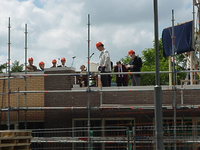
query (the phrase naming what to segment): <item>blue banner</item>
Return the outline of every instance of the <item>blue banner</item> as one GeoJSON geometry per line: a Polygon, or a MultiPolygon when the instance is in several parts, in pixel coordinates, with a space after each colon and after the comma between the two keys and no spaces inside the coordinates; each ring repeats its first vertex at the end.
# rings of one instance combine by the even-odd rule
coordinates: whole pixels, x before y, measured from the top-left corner
{"type": "MultiPolygon", "coordinates": [[[[194,49],[192,47],[192,27],[193,21],[188,21],[190,22],[187,22],[174,26],[174,36],[175,54],[179,54],[184,53],[190,51],[194,51],[194,49]]],[[[163,29],[162,35],[163,51],[163,55],[165,56],[169,56],[173,55],[172,50],[172,27],[167,28],[163,29]]]]}

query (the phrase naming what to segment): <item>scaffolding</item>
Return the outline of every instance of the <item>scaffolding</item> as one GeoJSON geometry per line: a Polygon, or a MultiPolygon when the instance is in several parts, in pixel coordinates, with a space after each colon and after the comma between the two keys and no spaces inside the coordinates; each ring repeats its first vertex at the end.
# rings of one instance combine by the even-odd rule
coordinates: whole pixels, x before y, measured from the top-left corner
{"type": "MultiPolygon", "coordinates": [[[[192,114],[194,109],[199,111],[200,105],[192,105],[184,104],[183,101],[178,105],[174,104],[168,105],[162,105],[161,103],[157,103],[157,105],[136,105],[104,104],[102,98],[102,92],[130,92],[157,91],[156,100],[160,100],[160,91],[174,91],[178,89],[183,92],[185,90],[191,90],[191,88],[184,88],[182,84],[181,87],[169,86],[167,88],[161,89],[159,81],[159,73],[174,73],[193,72],[200,72],[199,70],[187,71],[159,71],[159,66],[156,66],[157,68],[155,72],[139,72],[117,73],[110,73],[113,74],[142,74],[140,73],[149,74],[157,74],[156,83],[157,87],[145,88],[144,87],[136,89],[127,87],[128,88],[93,88],[88,85],[87,88],[67,90],[57,90],[35,91],[27,91],[27,77],[40,76],[46,77],[49,76],[73,76],[84,75],[88,77],[88,83],[89,81],[89,76],[94,75],[104,75],[108,73],[91,73],[89,67],[90,58],[93,54],[90,57],[90,15],[88,15],[88,72],[84,74],[69,73],[55,74],[27,74],[26,67],[25,68],[25,74],[11,75],[10,70],[10,38],[8,44],[9,50],[8,57],[8,78],[2,78],[4,81],[8,79],[8,92],[1,91],[0,96],[8,95],[8,107],[0,109],[1,112],[8,112],[8,129],[10,129],[10,111],[18,111],[17,120],[19,125],[19,111],[25,111],[25,130],[27,127],[26,111],[43,110],[85,110],[88,112],[87,127],[80,127],[56,129],[33,129],[32,135],[33,137],[31,141],[32,143],[31,147],[36,150],[53,149],[86,149],[90,150],[101,149],[119,149],[123,150],[128,149],[128,150],[145,149],[152,150],[157,149],[159,143],[162,147],[162,142],[158,143],[160,136],[166,150],[175,148],[180,149],[196,149],[200,147],[200,141],[198,136],[200,131],[199,124],[195,119],[187,121],[184,119],[176,119],[176,111],[182,111],[189,110],[192,114]],[[34,93],[32,94],[41,93],[70,93],[86,92],[88,96],[87,106],[83,107],[27,107],[27,94],[34,93]],[[108,109],[121,110],[137,110],[130,113],[136,113],[138,116],[143,115],[148,118],[148,114],[154,114],[154,110],[158,111],[155,115],[158,120],[150,123],[140,124],[137,122],[131,123],[127,123],[105,126],[103,124],[99,127],[91,126],[91,110],[110,110],[108,109]],[[22,91],[19,90],[15,91],[11,91],[10,86],[10,79],[14,79],[16,78],[25,79],[25,89],[22,91]],[[164,119],[163,127],[159,126],[161,129],[157,130],[158,125],[157,122],[162,122],[162,118],[158,119],[160,116],[159,110],[175,112],[174,119],[164,119]],[[95,107],[91,107],[90,102],[90,92],[100,92],[100,106],[95,107]],[[10,94],[17,94],[17,107],[10,106],[10,94]],[[19,107],[19,94],[24,94],[25,98],[24,107],[19,107]]],[[[27,61],[27,25],[25,25],[25,60],[27,61]]],[[[154,12],[157,18],[157,3],[156,0],[154,4],[155,9],[154,12]]],[[[9,38],[10,36],[10,17],[9,19],[9,38]]],[[[191,87],[195,90],[199,90],[199,87],[191,87]]],[[[155,33],[156,41],[158,40],[157,33],[155,33]]],[[[156,17],[155,23],[157,29],[157,19],[156,17]]],[[[28,65],[25,61],[25,66],[28,65]]],[[[141,119],[143,117],[137,117],[141,119]]]]}
{"type": "MultiPolygon", "coordinates": [[[[124,150],[126,149],[131,150],[142,149],[154,150],[156,146],[155,145],[155,138],[156,140],[155,131],[155,126],[151,125],[145,126],[138,126],[130,128],[126,126],[115,126],[93,127],[90,128],[90,135],[91,145],[90,149],[97,150],[107,149],[105,150],[113,149],[119,149],[124,150]]],[[[32,135],[33,137],[31,141],[32,145],[31,146],[32,150],[43,150],[48,148],[59,149],[88,149],[87,145],[88,141],[87,132],[88,132],[87,127],[78,127],[76,128],[49,129],[37,129],[32,131],[32,135]]],[[[173,126],[171,120],[165,120],[163,127],[163,133],[164,149],[169,150],[173,149],[175,145],[177,149],[181,150],[185,150],[196,149],[200,148],[200,139],[198,135],[200,131],[200,126],[193,126],[191,122],[177,122],[177,127],[173,126]],[[174,134],[176,134],[176,139],[174,139],[174,134]]]]}

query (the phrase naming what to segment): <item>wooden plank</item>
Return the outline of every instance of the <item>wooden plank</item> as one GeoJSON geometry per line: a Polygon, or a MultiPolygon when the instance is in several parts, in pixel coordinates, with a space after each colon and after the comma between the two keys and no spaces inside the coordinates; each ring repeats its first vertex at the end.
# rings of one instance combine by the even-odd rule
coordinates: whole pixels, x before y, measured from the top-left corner
{"type": "Polygon", "coordinates": [[[15,145],[14,150],[30,150],[30,146],[28,145],[24,145],[22,146],[16,146],[15,145]]]}
{"type": "Polygon", "coordinates": [[[31,135],[32,131],[30,130],[27,131],[23,130],[3,130],[5,131],[0,131],[0,150],[30,150],[31,139],[32,137],[31,135]]]}
{"type": "Polygon", "coordinates": [[[29,131],[16,131],[16,136],[31,136],[31,133],[33,132],[29,131]]]}
{"type": "Polygon", "coordinates": [[[0,148],[0,150],[14,150],[14,147],[2,147],[4,148],[0,148]]]}
{"type": "Polygon", "coordinates": [[[1,149],[3,147],[11,147],[16,145],[16,143],[5,143],[0,145],[1,149]]]}
{"type": "MultiPolygon", "coordinates": [[[[183,53],[182,54],[190,63],[190,59],[183,53]]],[[[198,72],[196,72],[198,75],[200,78],[200,73],[198,72]]],[[[195,73],[194,71],[193,74],[195,73]]]]}
{"type": "Polygon", "coordinates": [[[26,143],[30,143],[30,139],[18,139],[18,142],[16,143],[22,144],[26,143]]]}
{"type": "Polygon", "coordinates": [[[17,140],[15,139],[8,139],[4,140],[1,140],[1,145],[3,145],[16,144],[17,142],[17,140]]]}
{"type": "Polygon", "coordinates": [[[33,137],[31,136],[16,136],[18,137],[14,137],[14,139],[31,139],[33,137]]]}
{"type": "MultiPolygon", "coordinates": [[[[182,85],[186,82],[190,82],[190,80],[181,80],[181,85],[182,85]]],[[[199,80],[193,80],[193,84],[199,84],[199,80]]]]}
{"type": "Polygon", "coordinates": [[[14,132],[10,131],[0,131],[0,137],[14,137],[14,132]]]}

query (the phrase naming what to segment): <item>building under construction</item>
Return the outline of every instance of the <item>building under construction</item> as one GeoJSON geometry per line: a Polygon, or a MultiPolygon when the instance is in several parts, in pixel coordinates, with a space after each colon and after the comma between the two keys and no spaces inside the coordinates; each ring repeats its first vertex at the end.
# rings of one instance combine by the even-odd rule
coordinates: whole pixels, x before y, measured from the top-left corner
{"type": "MultiPolygon", "coordinates": [[[[0,118],[1,126],[1,130],[11,129],[32,129],[33,134],[32,143],[32,149],[44,149],[49,147],[53,147],[59,149],[87,149],[88,145],[88,135],[91,149],[155,149],[155,118],[154,112],[155,108],[154,103],[154,86],[143,86],[111,87],[79,87],[76,83],[76,79],[80,74],[76,73],[74,68],[66,67],[68,68],[51,68],[47,69],[43,72],[29,72],[29,74],[13,73],[9,80],[10,88],[8,92],[8,79],[7,74],[1,74],[0,86],[1,92],[1,113],[0,118]]],[[[176,85],[176,90],[171,86],[162,86],[163,129],[163,139],[165,149],[171,149],[175,146],[179,149],[199,149],[200,145],[199,137],[200,111],[199,99],[200,85],[176,85]],[[173,104],[174,99],[176,99],[176,110],[173,104]]],[[[98,73],[90,76],[98,76],[98,73]]]]}
{"type": "MultiPolygon", "coordinates": [[[[171,85],[161,86],[160,93],[162,102],[160,108],[156,106],[156,90],[155,86],[138,86],[116,87],[107,87],[91,86],[80,88],[77,84],[76,79],[81,75],[71,67],[65,67],[61,68],[50,68],[46,69],[42,72],[16,73],[0,74],[1,103],[0,126],[0,130],[31,129],[32,133],[32,138],[30,142],[30,133],[23,132],[28,135],[26,141],[22,137],[15,137],[11,135],[11,139],[8,139],[7,134],[4,138],[1,134],[1,141],[0,150],[22,149],[43,150],[47,149],[80,150],[153,150],[158,149],[157,122],[162,122],[161,137],[165,150],[195,150],[200,149],[200,141],[199,137],[200,127],[200,106],[199,101],[200,85],[191,83],[191,85],[171,85]],[[156,108],[161,109],[162,119],[159,120],[155,114],[156,108]],[[30,148],[26,146],[21,147],[19,143],[27,144],[31,142],[30,148]]],[[[155,24],[155,40],[156,62],[158,64],[158,47],[157,8],[157,2],[154,0],[155,24]]],[[[98,82],[98,77],[101,73],[91,73],[88,67],[89,72],[85,74],[89,78],[98,82]]],[[[90,22],[88,18],[88,63],[91,56],[89,46],[90,41],[89,32],[90,22]]],[[[27,61],[27,28],[25,30],[25,61],[27,61]]],[[[8,43],[8,71],[10,71],[10,37],[8,43]]],[[[156,64],[156,75],[160,72],[156,64]]],[[[10,18],[8,28],[10,29],[10,18]]],[[[173,70],[173,75],[175,74],[175,70],[173,70]]],[[[195,83],[199,83],[196,79],[195,83]]],[[[26,67],[28,62],[25,62],[26,67]]],[[[190,77],[193,78],[193,73],[190,77]]]]}

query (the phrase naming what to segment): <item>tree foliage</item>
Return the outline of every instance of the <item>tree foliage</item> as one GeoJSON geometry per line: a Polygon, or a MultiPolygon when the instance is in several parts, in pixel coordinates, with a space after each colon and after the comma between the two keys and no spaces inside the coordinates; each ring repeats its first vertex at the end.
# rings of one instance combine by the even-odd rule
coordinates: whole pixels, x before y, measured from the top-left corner
{"type": "Polygon", "coordinates": [[[11,72],[22,72],[23,70],[23,66],[25,65],[21,64],[20,63],[20,62],[16,60],[12,63],[11,70],[11,72]]]}
{"type": "MultiPolygon", "coordinates": [[[[141,70],[141,72],[148,72],[155,71],[156,66],[155,59],[155,49],[153,48],[148,48],[144,50],[143,49],[141,58],[143,62],[143,64],[141,70]]],[[[169,71],[169,57],[164,57],[163,54],[163,48],[162,41],[160,38],[159,43],[159,70],[162,71],[169,71]]],[[[155,73],[149,74],[141,74],[141,85],[154,85],[156,84],[155,77],[155,73]]],[[[179,54],[181,55],[176,55],[175,59],[177,60],[175,63],[176,69],[177,71],[184,70],[184,66],[186,62],[186,60],[183,55],[179,54]]],[[[167,73],[164,73],[160,74],[160,84],[163,85],[168,85],[169,83],[169,74],[167,73]]],[[[180,80],[185,79],[186,73],[178,73],[177,75],[176,73],[177,84],[180,84],[180,80]]],[[[131,59],[128,55],[123,58],[120,59],[123,64],[128,65],[131,59]]],[[[129,80],[129,85],[131,85],[131,81],[129,80]]],[[[129,78],[130,79],[130,75],[129,78]]]]}
{"type": "Polygon", "coordinates": [[[3,63],[5,64],[0,65],[0,73],[3,73],[3,69],[6,69],[7,63],[3,63]]]}

